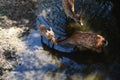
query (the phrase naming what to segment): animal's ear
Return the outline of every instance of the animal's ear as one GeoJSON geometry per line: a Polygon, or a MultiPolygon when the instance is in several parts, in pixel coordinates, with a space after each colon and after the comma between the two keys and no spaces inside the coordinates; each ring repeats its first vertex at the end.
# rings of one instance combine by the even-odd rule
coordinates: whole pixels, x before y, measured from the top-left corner
{"type": "Polygon", "coordinates": [[[70,2],[71,9],[74,14],[74,0],[69,0],[70,2]]]}

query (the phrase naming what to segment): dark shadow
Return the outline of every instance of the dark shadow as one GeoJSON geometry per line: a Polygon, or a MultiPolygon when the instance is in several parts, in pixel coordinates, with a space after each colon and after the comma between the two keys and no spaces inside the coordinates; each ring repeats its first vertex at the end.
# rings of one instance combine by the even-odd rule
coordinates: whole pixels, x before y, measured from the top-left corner
{"type": "Polygon", "coordinates": [[[110,59],[103,53],[100,53],[94,52],[90,50],[83,50],[85,51],[76,50],[72,52],[61,52],[53,48],[48,47],[48,45],[47,45],[43,42],[42,41],[42,45],[44,49],[45,50],[49,51],[51,55],[55,56],[59,58],[66,57],[72,60],[73,60],[79,64],[108,64],[113,63],[112,60],[108,61],[106,60],[110,59]]]}
{"type": "Polygon", "coordinates": [[[119,23],[120,25],[119,20],[120,16],[118,14],[120,13],[119,10],[119,1],[114,0],[116,1],[110,0],[105,0],[103,4],[102,2],[103,6],[103,8],[107,8],[108,3],[110,3],[112,5],[112,9],[113,10],[109,11],[108,15],[107,15],[103,17],[105,11],[106,12],[108,11],[103,10],[100,15],[96,15],[95,17],[90,24],[90,28],[97,33],[101,34],[102,35],[107,39],[109,43],[106,49],[107,53],[107,58],[108,56],[110,61],[111,59],[111,61],[116,63],[120,63],[120,60],[118,56],[120,56],[120,46],[119,48],[120,40],[119,42],[120,38],[120,30],[119,23]]]}
{"type": "MultiPolygon", "coordinates": [[[[74,61],[83,68],[85,68],[80,65],[82,65],[86,66],[86,69],[81,69],[84,70],[79,72],[82,73],[80,72],[85,73],[83,74],[87,76],[87,75],[91,74],[92,71],[93,73],[97,71],[99,74],[99,72],[102,73],[101,78],[100,80],[102,80],[102,77],[104,80],[104,77],[109,76],[110,76],[110,79],[116,80],[120,79],[119,74],[120,76],[119,70],[120,72],[120,67],[119,63],[120,64],[118,59],[119,57],[120,56],[107,54],[105,53],[107,52],[97,53],[90,50],[83,51],[77,50],[72,52],[66,53],[68,52],[61,52],[53,48],[51,48],[43,42],[42,41],[42,45],[44,49],[44,50],[49,51],[50,55],[57,57],[59,59],[63,59],[64,57],[74,61]],[[116,59],[117,57],[117,61],[116,59]]],[[[70,74],[68,74],[68,77],[70,77],[70,74]]],[[[51,73],[54,74],[54,73],[55,72],[51,73]]],[[[110,51],[109,53],[111,53],[110,51]]]]}

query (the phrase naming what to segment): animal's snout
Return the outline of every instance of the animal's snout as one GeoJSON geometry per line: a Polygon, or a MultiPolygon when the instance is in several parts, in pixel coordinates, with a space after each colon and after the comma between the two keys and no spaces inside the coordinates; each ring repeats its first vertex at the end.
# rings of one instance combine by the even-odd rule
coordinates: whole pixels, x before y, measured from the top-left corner
{"type": "Polygon", "coordinates": [[[108,42],[103,36],[97,35],[98,37],[98,46],[103,46],[104,47],[108,45],[108,42]]]}
{"type": "Polygon", "coordinates": [[[102,42],[104,47],[108,45],[108,41],[107,40],[103,40],[103,42],[102,42]]]}

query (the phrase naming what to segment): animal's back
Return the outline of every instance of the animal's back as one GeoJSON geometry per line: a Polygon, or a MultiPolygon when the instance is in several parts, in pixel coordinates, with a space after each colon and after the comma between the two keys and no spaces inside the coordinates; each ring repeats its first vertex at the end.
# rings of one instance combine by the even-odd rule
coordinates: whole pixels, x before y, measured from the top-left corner
{"type": "Polygon", "coordinates": [[[66,39],[58,42],[60,44],[68,43],[71,44],[78,46],[83,46],[87,48],[91,49],[95,51],[100,52],[102,47],[103,47],[105,39],[103,39],[105,38],[101,36],[94,33],[84,32],[76,32],[78,33],[74,33],[73,35],[66,39]]]}

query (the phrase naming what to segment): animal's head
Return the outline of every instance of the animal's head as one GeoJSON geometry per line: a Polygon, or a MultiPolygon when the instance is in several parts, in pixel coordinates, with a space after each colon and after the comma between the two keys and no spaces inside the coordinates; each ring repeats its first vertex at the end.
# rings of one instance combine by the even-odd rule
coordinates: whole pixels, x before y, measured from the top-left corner
{"type": "Polygon", "coordinates": [[[106,40],[105,39],[103,36],[99,35],[97,35],[97,42],[96,47],[101,48],[99,47],[104,47],[108,45],[108,41],[106,40]]]}

